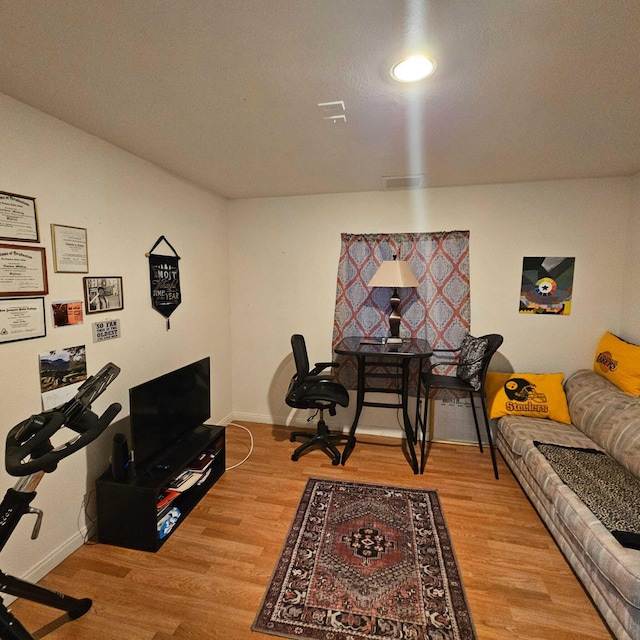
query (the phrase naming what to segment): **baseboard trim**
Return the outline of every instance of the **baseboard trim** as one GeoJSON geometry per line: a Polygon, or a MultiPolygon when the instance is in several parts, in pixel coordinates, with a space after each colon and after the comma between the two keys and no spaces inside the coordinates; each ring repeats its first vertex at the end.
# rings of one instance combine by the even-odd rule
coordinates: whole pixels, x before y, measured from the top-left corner
{"type": "MultiPolygon", "coordinates": [[[[221,424],[227,424],[232,421],[248,422],[261,424],[274,425],[281,425],[293,427],[299,427],[313,429],[312,423],[307,421],[290,415],[284,416],[275,416],[261,414],[239,413],[235,413],[232,418],[221,424]]],[[[357,435],[363,435],[387,437],[401,439],[405,434],[400,427],[383,427],[376,425],[369,425],[360,423],[357,428],[357,435]]],[[[431,442],[443,444],[456,444],[478,446],[477,441],[439,439],[435,439],[431,442]]],[[[329,428],[333,431],[346,433],[350,430],[348,425],[333,425],[328,421],[329,428]]]]}
{"type": "MultiPolygon", "coordinates": [[[[61,545],[50,553],[20,577],[21,579],[32,583],[36,583],[62,562],[75,551],[81,547],[90,536],[90,528],[84,527],[72,536],[61,545]]],[[[17,599],[16,597],[3,593],[2,598],[6,606],[17,599]]]]}

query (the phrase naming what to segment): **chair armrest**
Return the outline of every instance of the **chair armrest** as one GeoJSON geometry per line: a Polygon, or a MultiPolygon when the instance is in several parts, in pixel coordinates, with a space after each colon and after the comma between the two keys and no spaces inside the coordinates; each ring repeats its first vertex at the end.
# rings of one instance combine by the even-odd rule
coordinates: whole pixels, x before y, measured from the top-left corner
{"type": "Polygon", "coordinates": [[[456,367],[472,365],[481,362],[485,358],[486,354],[483,354],[482,356],[473,360],[463,362],[454,360],[450,361],[445,360],[433,363],[427,368],[426,373],[431,373],[433,369],[437,368],[439,366],[451,366],[456,367]]]}
{"type": "Polygon", "coordinates": [[[431,351],[435,352],[450,353],[456,353],[461,351],[461,347],[453,349],[441,349],[435,348],[431,351]]]}
{"type": "Polygon", "coordinates": [[[338,362],[319,362],[315,363],[314,367],[309,373],[309,375],[317,375],[322,371],[328,368],[336,368],[340,366],[338,362]]]}
{"type": "Polygon", "coordinates": [[[302,379],[301,384],[303,385],[310,382],[315,382],[322,381],[331,380],[331,378],[327,376],[317,375],[313,375],[311,372],[310,374],[306,376],[302,379]]]}

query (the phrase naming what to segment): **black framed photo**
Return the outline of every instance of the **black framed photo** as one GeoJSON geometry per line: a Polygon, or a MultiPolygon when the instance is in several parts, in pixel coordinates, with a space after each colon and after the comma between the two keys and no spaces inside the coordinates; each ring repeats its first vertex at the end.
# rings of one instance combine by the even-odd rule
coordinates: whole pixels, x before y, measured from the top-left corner
{"type": "Polygon", "coordinates": [[[99,313],[119,310],[124,309],[122,277],[114,276],[106,276],[102,277],[83,277],[85,305],[85,310],[87,314],[99,313]]]}

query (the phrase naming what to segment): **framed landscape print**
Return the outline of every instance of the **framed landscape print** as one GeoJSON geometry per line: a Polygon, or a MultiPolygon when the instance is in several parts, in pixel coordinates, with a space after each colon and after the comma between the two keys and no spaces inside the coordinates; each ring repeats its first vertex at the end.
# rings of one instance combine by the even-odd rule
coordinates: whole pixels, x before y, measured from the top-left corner
{"type": "Polygon", "coordinates": [[[85,305],[85,310],[87,314],[91,314],[119,310],[123,309],[123,296],[122,277],[112,276],[105,277],[83,277],[85,305]]]}

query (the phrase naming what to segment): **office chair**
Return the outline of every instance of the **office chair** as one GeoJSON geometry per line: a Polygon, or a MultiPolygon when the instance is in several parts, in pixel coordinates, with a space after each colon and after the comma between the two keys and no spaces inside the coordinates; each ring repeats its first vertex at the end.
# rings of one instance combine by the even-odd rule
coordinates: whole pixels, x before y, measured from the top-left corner
{"type": "Polygon", "coordinates": [[[330,367],[340,366],[335,362],[325,362],[315,363],[314,368],[310,370],[305,340],[302,335],[296,334],[291,337],[291,342],[296,368],[296,373],[292,378],[287,392],[285,402],[291,407],[303,409],[316,409],[319,413],[319,419],[316,433],[310,432],[292,432],[289,440],[293,442],[298,438],[303,438],[307,441],[297,447],[292,456],[292,460],[296,461],[306,451],[312,448],[321,448],[332,460],[332,465],[339,465],[341,458],[341,454],[334,443],[348,440],[348,434],[331,433],[324,420],[323,413],[326,408],[332,416],[336,415],[336,404],[347,407],[349,403],[349,397],[347,389],[341,384],[337,382],[329,375],[319,375],[322,371],[330,367]]]}
{"type": "Polygon", "coordinates": [[[421,464],[420,472],[423,473],[426,461],[425,453],[426,428],[428,416],[429,395],[431,390],[440,389],[466,392],[470,397],[474,420],[480,451],[483,452],[479,426],[474,399],[474,395],[480,395],[495,478],[499,478],[494,447],[492,439],[487,409],[485,387],[485,379],[490,361],[503,342],[503,337],[498,334],[489,334],[478,338],[467,337],[459,349],[434,349],[434,353],[460,353],[457,359],[434,362],[421,375],[421,381],[425,388],[425,399],[422,423],[421,464]],[[455,366],[455,375],[435,375],[434,370],[442,366],[455,366]]]}

